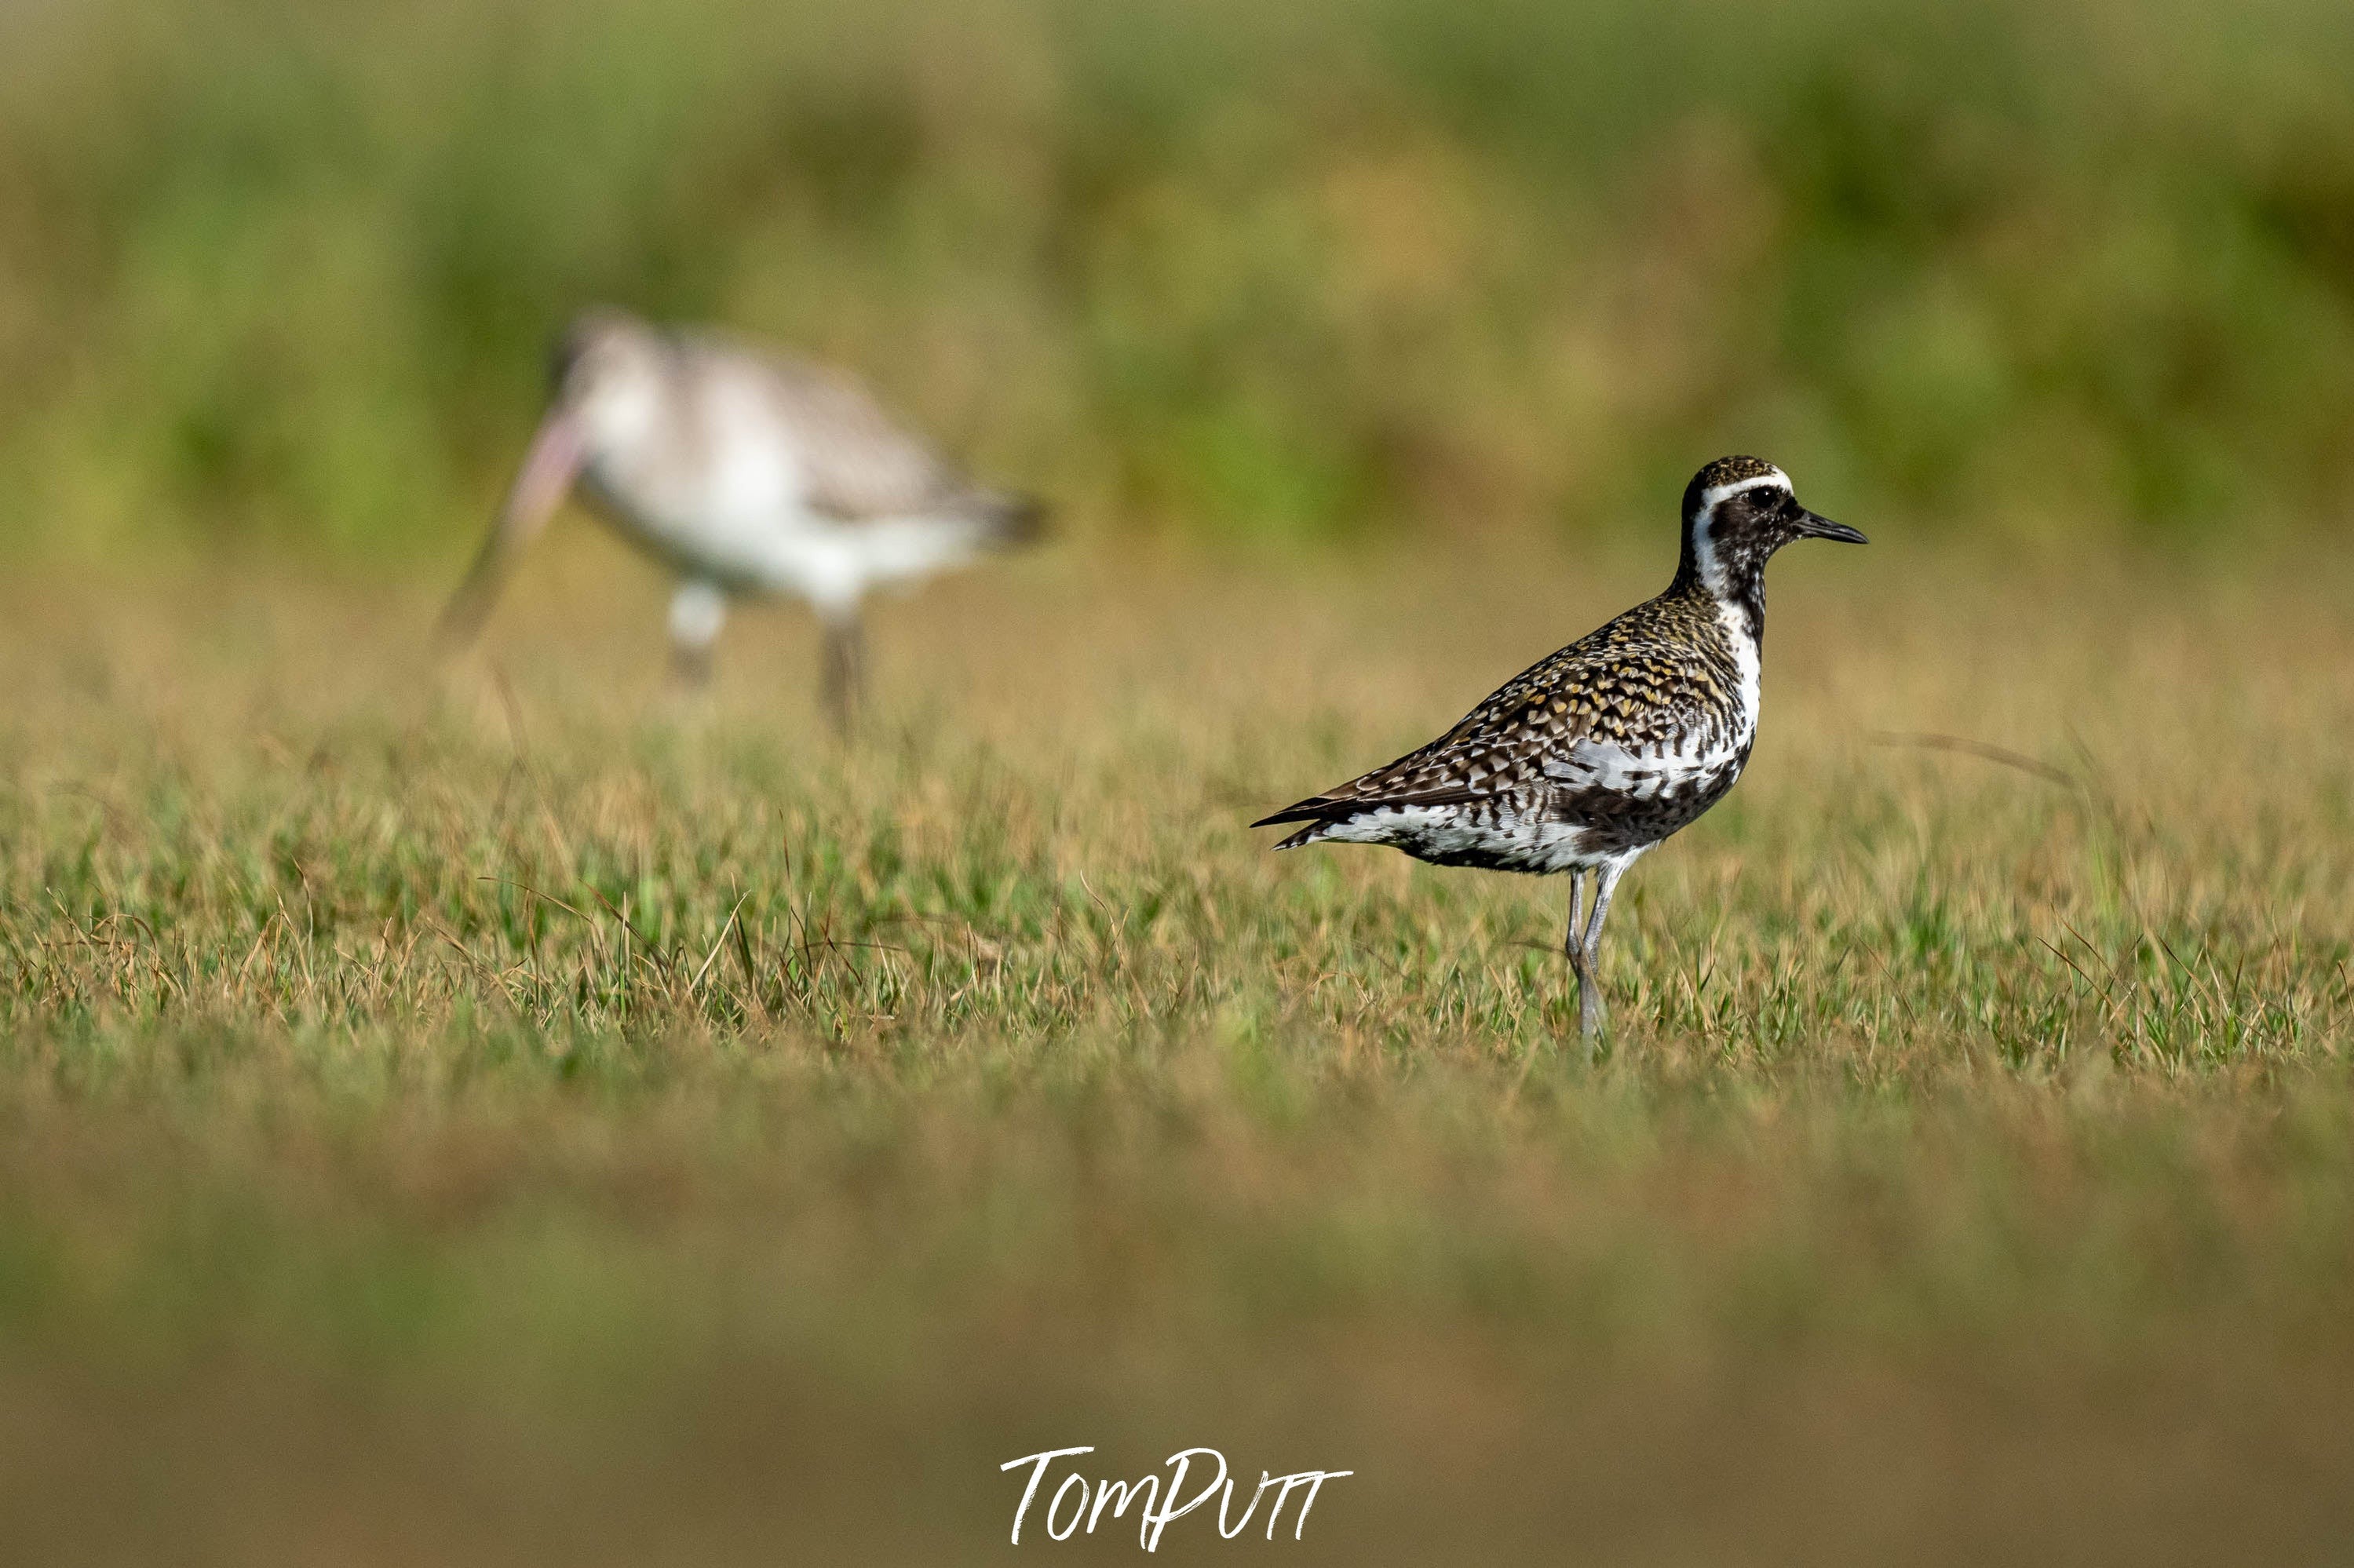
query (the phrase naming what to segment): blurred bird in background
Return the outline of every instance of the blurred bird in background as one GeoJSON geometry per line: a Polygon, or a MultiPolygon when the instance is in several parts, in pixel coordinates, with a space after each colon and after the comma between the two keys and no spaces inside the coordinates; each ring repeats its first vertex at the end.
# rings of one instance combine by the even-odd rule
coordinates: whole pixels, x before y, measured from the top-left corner
{"type": "Polygon", "coordinates": [[[499,518],[441,618],[444,643],[461,646],[478,633],[516,556],[577,485],[593,507],[628,538],[671,565],[680,579],[668,614],[674,673],[686,683],[703,683],[733,595],[788,594],[810,603],[824,627],[823,702],[838,726],[848,729],[864,700],[864,656],[860,614],[864,596],[880,584],[911,584],[1035,536],[1043,513],[1035,500],[977,486],[935,450],[894,421],[859,383],[829,368],[707,334],[664,331],[616,310],[584,313],[561,338],[553,367],[554,396],[499,518]]]}

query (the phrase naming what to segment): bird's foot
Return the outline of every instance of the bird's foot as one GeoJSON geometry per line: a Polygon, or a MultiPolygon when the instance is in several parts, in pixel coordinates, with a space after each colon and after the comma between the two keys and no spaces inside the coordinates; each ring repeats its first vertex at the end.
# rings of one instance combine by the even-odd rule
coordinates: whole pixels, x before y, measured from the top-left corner
{"type": "Polygon", "coordinates": [[[864,636],[859,622],[854,619],[828,623],[825,634],[822,694],[823,705],[837,738],[847,741],[854,737],[865,703],[865,662],[864,636]]]}
{"type": "Polygon", "coordinates": [[[710,648],[673,644],[669,663],[667,687],[669,697],[675,703],[689,704],[707,696],[713,682],[714,661],[710,648]]]}

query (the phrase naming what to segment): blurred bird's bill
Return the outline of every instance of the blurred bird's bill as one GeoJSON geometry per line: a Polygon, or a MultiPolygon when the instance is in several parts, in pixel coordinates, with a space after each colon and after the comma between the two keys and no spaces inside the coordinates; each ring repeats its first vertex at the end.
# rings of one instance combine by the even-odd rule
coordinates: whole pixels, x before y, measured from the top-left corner
{"type": "Polygon", "coordinates": [[[580,466],[586,447],[583,422],[575,410],[560,408],[549,413],[535,434],[504,508],[468,573],[443,612],[440,628],[445,642],[462,643],[475,636],[494,601],[509,559],[544,526],[568,492],[580,466]]]}

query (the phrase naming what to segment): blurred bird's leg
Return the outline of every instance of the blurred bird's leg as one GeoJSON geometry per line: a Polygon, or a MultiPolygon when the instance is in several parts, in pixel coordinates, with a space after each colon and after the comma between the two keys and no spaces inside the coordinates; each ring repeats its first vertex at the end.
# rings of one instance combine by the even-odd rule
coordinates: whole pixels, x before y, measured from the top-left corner
{"type": "Polygon", "coordinates": [[[671,669],[674,684],[690,691],[706,686],[712,674],[712,648],[726,619],[727,608],[725,594],[715,585],[696,578],[683,581],[673,595],[668,618],[672,647],[671,669]]]}
{"type": "Polygon", "coordinates": [[[1598,956],[1602,932],[1616,888],[1630,860],[1624,859],[1606,862],[1598,869],[1596,890],[1583,938],[1583,962],[1581,969],[1581,1032],[1586,1040],[1590,1060],[1607,1010],[1601,993],[1598,956]]]}
{"type": "Polygon", "coordinates": [[[863,624],[854,606],[824,611],[823,701],[839,735],[850,735],[864,700],[865,654],[863,624]]]}

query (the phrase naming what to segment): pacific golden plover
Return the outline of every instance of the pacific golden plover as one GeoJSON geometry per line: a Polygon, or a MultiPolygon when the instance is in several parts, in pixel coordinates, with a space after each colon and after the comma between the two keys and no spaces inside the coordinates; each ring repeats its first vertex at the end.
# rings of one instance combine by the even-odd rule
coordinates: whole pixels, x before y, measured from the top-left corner
{"type": "Polygon", "coordinates": [[[538,532],[574,483],[623,535],[673,567],[680,578],[668,618],[676,670],[690,680],[702,680],[731,594],[787,593],[811,603],[827,629],[823,697],[837,721],[846,725],[861,694],[863,654],[858,609],[871,587],[918,580],[1034,535],[1041,509],[1034,501],[974,486],[947,460],[889,418],[864,388],[841,373],[711,334],[665,332],[615,311],[585,313],[562,338],[554,365],[554,397],[500,517],[442,619],[445,638],[469,640],[486,616],[514,552],[538,532]]]}
{"type": "Polygon", "coordinates": [[[1253,824],[1309,823],[1276,848],[1330,842],[1388,844],[1431,863],[1537,874],[1568,873],[1573,880],[1565,953],[1579,982],[1581,1032],[1591,1041],[1604,1019],[1597,966],[1601,934],[1618,880],[1639,855],[1701,816],[1732,788],[1750,754],[1757,726],[1766,562],[1782,546],[1805,537],[1863,544],[1864,535],[1800,507],[1782,470],[1753,457],[1732,456],[1702,467],[1683,493],[1681,564],[1668,589],[1531,667],[1494,693],[1443,736],[1396,760],[1253,824]],[[1596,879],[1591,907],[1580,914],[1587,873],[1596,879]]]}

